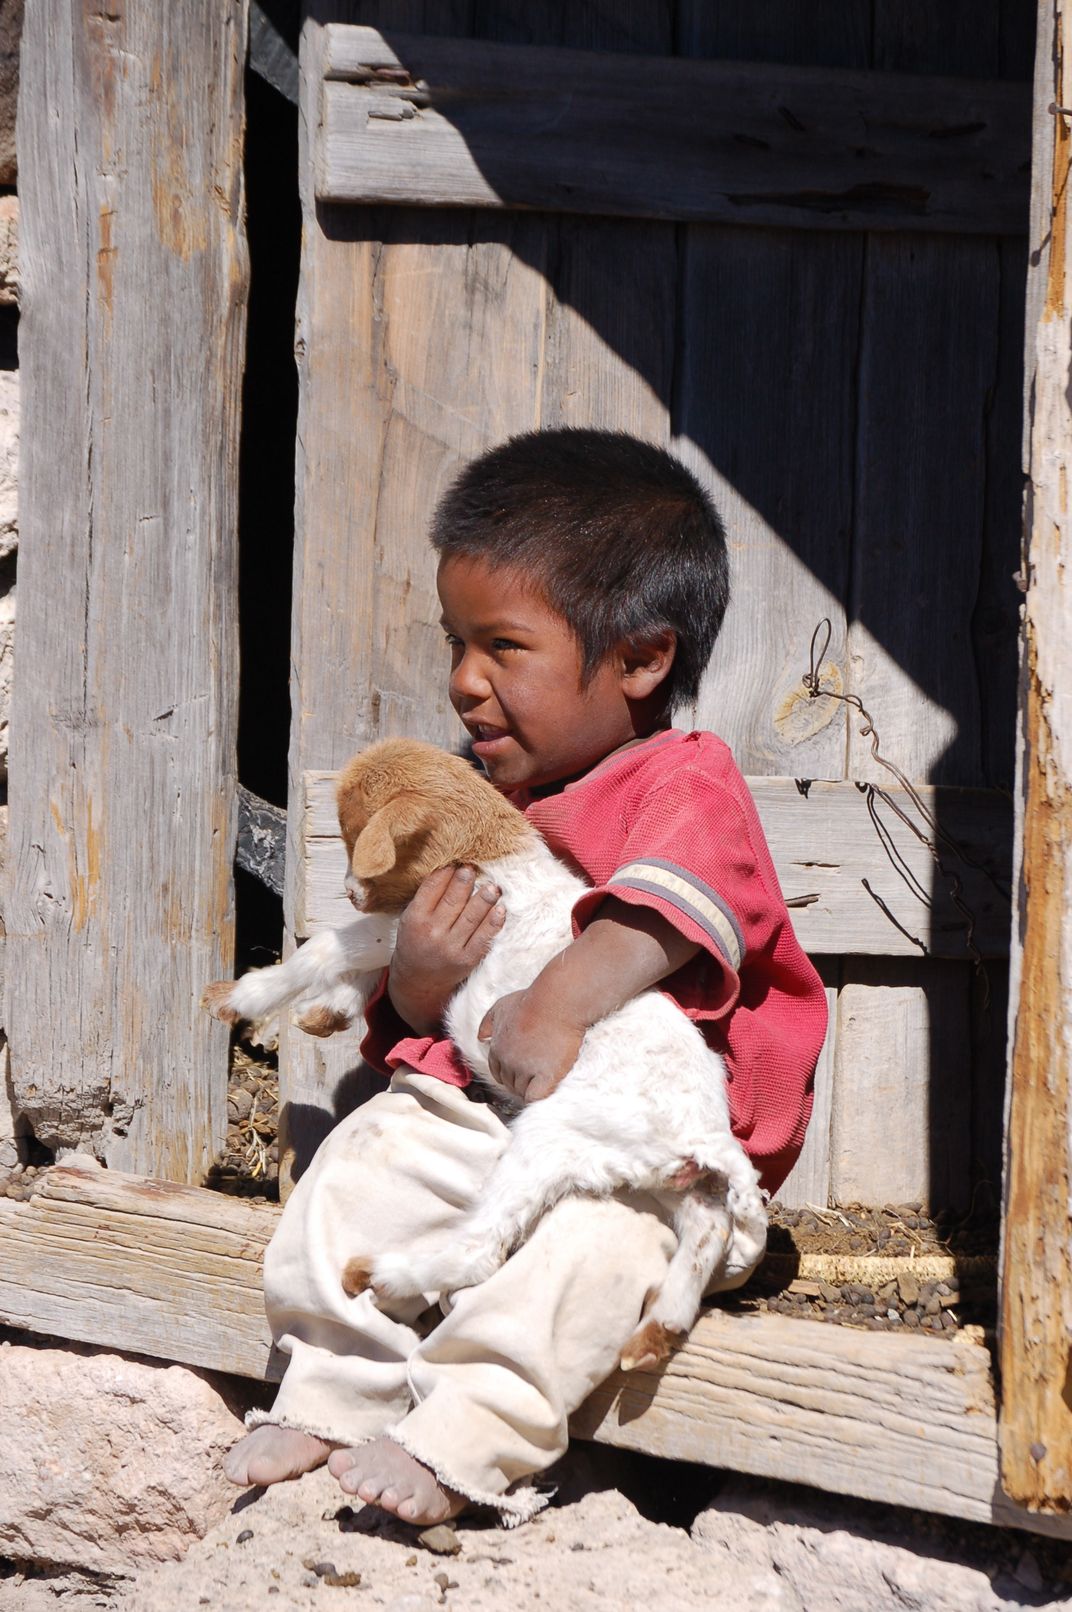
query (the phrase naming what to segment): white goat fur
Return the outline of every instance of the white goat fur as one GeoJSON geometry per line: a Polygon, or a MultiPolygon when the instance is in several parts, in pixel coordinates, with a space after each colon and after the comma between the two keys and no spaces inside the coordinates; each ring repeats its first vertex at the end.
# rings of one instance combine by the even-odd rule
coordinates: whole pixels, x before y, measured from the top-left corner
{"type": "MultiPolygon", "coordinates": [[[[607,1195],[620,1188],[673,1194],[673,1221],[679,1244],[660,1290],[650,1300],[640,1328],[622,1353],[623,1366],[653,1365],[692,1327],[707,1284],[723,1265],[735,1231],[759,1253],[765,1239],[766,1213],[756,1171],[731,1131],[722,1061],[683,1012],[659,991],[646,991],[587,1032],[575,1065],[549,1098],[521,1108],[511,1120],[511,1144],[493,1170],[481,1197],[449,1242],[420,1255],[386,1252],[364,1261],[368,1283],[383,1300],[472,1286],[488,1278],[551,1205],[571,1193],[607,1195]],[[695,1184],[679,1190],[674,1178],[695,1179],[695,1184]]],[[[487,954],[453,996],[446,1014],[446,1029],[473,1074],[500,1092],[476,1031],[489,1008],[503,996],[524,988],[572,940],[571,911],[586,885],[555,858],[536,831],[526,824],[519,852],[487,861],[475,842],[467,858],[501,890],[506,919],[487,954]]],[[[320,932],[283,964],[247,974],[212,1005],[225,1016],[261,1020],[296,1002],[300,1013],[325,1006],[342,1019],[356,1018],[390,956],[397,920],[371,912],[336,930],[320,932]]]]}

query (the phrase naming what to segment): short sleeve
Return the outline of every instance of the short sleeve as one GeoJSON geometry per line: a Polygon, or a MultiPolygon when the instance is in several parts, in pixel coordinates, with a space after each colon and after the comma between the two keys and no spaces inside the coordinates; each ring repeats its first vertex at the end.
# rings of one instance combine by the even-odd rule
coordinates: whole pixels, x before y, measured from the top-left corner
{"type": "Polygon", "coordinates": [[[445,1037],[417,1036],[393,1006],[387,991],[389,971],[385,970],[366,1006],[365,1013],[367,1032],[360,1046],[361,1056],[375,1068],[388,1076],[398,1067],[407,1067],[462,1088],[470,1083],[471,1075],[451,1041],[445,1037]]]}
{"type": "Polygon", "coordinates": [[[729,790],[696,768],[683,767],[644,795],[627,824],[617,868],[603,884],[583,895],[573,908],[574,932],[579,933],[591,922],[608,896],[657,911],[707,955],[708,1002],[705,1017],[721,1017],[735,1005],[739,992],[739,976],[746,954],[769,939],[771,908],[743,809],[729,790]]]}
{"type": "Polygon", "coordinates": [[[389,970],[385,969],[365,1007],[366,1033],[360,1047],[361,1056],[381,1073],[390,1074],[388,1056],[399,1042],[412,1036],[412,1030],[401,1018],[394,1007],[387,992],[389,970]]]}

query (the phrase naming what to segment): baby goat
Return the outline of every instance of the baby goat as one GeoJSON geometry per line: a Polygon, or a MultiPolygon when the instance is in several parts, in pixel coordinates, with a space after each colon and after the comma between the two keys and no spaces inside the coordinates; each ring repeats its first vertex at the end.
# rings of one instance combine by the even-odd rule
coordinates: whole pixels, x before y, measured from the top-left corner
{"type": "MultiPolygon", "coordinates": [[[[673,1222],[679,1243],[664,1280],[620,1358],[624,1369],[654,1366],[674,1349],[694,1322],[703,1293],[733,1244],[747,1260],[759,1257],[766,1237],[766,1212],[755,1169],[731,1132],[722,1061],[675,1003],[652,989],[588,1030],[575,1065],[549,1098],[519,1109],[511,1122],[511,1144],[495,1166],[481,1197],[449,1243],[420,1256],[402,1251],[349,1261],[342,1284],[352,1294],[370,1287],[382,1300],[472,1286],[490,1277],[548,1208],[570,1193],[606,1195],[620,1188],[674,1194],[673,1222]]],[[[487,1011],[501,997],[524,988],[572,940],[571,908],[587,886],[555,858],[533,826],[464,761],[415,740],[387,740],[358,755],[343,771],[338,788],[339,819],[349,859],[347,891],[361,915],[351,924],[315,936],[285,963],[207,988],[204,1005],[219,1018],[264,1023],[289,1003],[301,1028],[320,1035],[345,1027],[359,1015],[392,949],[397,917],[427,874],[450,863],[472,863],[501,889],[506,918],[489,951],[450,1000],[444,1025],[471,1071],[499,1092],[477,1031],[487,1011]]]]}

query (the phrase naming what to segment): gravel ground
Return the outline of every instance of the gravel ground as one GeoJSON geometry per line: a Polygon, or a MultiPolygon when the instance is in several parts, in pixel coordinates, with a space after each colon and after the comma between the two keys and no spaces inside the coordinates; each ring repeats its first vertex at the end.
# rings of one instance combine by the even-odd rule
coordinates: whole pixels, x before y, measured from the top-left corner
{"type": "Polygon", "coordinates": [[[664,1612],[903,1612],[1003,1612],[1072,1606],[1072,1563],[1067,1549],[1029,1536],[971,1525],[590,1447],[580,1447],[561,1465],[559,1491],[547,1512],[520,1529],[505,1531],[488,1521],[465,1521],[429,1540],[367,1508],[348,1506],[326,1472],[237,1499],[234,1513],[177,1563],[151,1567],[130,1580],[105,1586],[74,1577],[0,1577],[1,1612],[191,1612],[201,1607],[237,1612],[330,1612],[330,1608],[384,1608],[388,1612],[559,1612],[606,1612],[646,1605],[664,1612]]]}

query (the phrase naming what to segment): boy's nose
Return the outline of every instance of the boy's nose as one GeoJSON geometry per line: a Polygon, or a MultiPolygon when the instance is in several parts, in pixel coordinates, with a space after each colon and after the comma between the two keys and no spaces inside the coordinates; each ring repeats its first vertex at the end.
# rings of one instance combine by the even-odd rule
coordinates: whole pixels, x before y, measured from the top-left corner
{"type": "Polygon", "coordinates": [[[477,700],[485,698],[490,691],[490,685],[480,657],[472,653],[465,653],[452,670],[449,683],[449,694],[453,704],[461,700],[477,700]]]}

